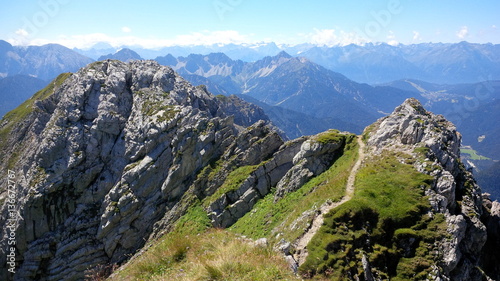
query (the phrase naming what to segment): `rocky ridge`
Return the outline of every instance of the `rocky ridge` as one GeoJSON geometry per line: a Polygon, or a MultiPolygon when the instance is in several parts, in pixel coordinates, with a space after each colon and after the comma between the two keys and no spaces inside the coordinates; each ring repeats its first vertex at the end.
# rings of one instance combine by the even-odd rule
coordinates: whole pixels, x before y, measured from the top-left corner
{"type": "Polygon", "coordinates": [[[408,99],[390,115],[381,119],[365,130],[365,135],[372,154],[380,154],[387,150],[411,154],[416,160],[413,165],[420,172],[431,175],[434,179],[430,189],[424,191],[431,204],[431,213],[436,214],[444,214],[447,225],[447,232],[452,236],[437,242],[442,257],[434,271],[434,280],[486,280],[498,279],[498,266],[491,266],[491,260],[497,260],[496,255],[492,254],[492,247],[499,250],[498,234],[493,233],[486,225],[500,225],[500,218],[496,213],[498,202],[491,202],[487,196],[482,194],[471,173],[466,170],[460,159],[460,149],[461,135],[456,130],[455,126],[440,115],[435,115],[425,110],[416,99],[408,99]],[[481,269],[485,267],[494,271],[489,271],[490,277],[481,269]]]}
{"type": "MultiPolygon", "coordinates": [[[[16,280],[82,280],[89,270],[102,265],[121,264],[151,241],[173,230],[176,222],[194,206],[201,206],[214,227],[229,227],[252,211],[259,200],[270,197],[276,203],[300,189],[305,183],[329,169],[342,154],[354,135],[333,130],[314,136],[307,136],[286,142],[270,124],[262,110],[235,97],[215,97],[202,86],[193,87],[171,69],[150,61],[121,62],[108,60],[91,64],[76,73],[61,76],[23,108],[7,115],[0,124],[0,156],[7,160],[0,164],[2,170],[12,170],[16,175],[16,210],[19,214],[15,227],[17,267],[16,280]]],[[[460,136],[451,123],[426,111],[416,100],[409,99],[389,116],[366,129],[367,155],[376,156],[387,150],[413,154],[415,169],[435,177],[431,188],[426,191],[434,214],[444,214],[452,238],[436,242],[445,254],[433,274],[434,280],[480,280],[483,268],[493,279],[498,272],[496,249],[500,243],[495,232],[499,224],[498,203],[489,201],[459,161],[460,136]]],[[[9,192],[1,188],[2,211],[0,223],[4,237],[8,237],[9,192]]],[[[0,240],[0,263],[4,265],[8,240],[0,240]]],[[[373,276],[369,259],[363,255],[364,276],[373,276]]],[[[290,251],[290,242],[283,251],[294,264],[290,251]]],[[[1,178],[0,187],[7,186],[6,178],[1,178]]],[[[7,273],[1,272],[0,278],[7,279],[7,273]]]]}
{"type": "MultiPolygon", "coordinates": [[[[120,264],[144,245],[146,241],[171,230],[173,223],[181,217],[193,203],[202,201],[214,227],[228,227],[250,210],[256,202],[267,194],[278,184],[282,193],[290,192],[282,182],[298,181],[297,187],[306,180],[320,173],[331,164],[336,150],[341,150],[345,137],[321,143],[314,137],[305,137],[285,144],[278,132],[270,126],[262,110],[235,97],[213,97],[203,86],[193,87],[171,69],[150,61],[136,61],[128,63],[108,60],[91,64],[76,73],[62,76],[45,91],[46,96],[35,98],[26,111],[9,114],[2,122],[2,157],[9,160],[2,163],[3,169],[11,169],[21,176],[16,183],[18,200],[15,207],[20,216],[15,226],[17,261],[16,280],[81,280],[91,268],[105,264],[120,264]],[[230,183],[236,175],[240,178],[236,185],[230,183]]],[[[7,236],[6,228],[9,204],[3,204],[1,224],[7,236]]],[[[3,202],[8,196],[7,190],[1,190],[3,202]]],[[[2,252],[8,242],[2,239],[2,252]]],[[[2,264],[6,262],[2,253],[2,264]]]]}
{"type": "MultiPolygon", "coordinates": [[[[15,113],[2,121],[2,157],[9,160],[2,163],[2,168],[14,170],[19,176],[16,183],[17,193],[16,209],[20,215],[16,227],[16,249],[19,267],[15,277],[19,280],[33,279],[42,280],[77,280],[83,278],[85,270],[97,264],[120,262],[143,245],[145,240],[154,230],[154,226],[179,200],[194,180],[196,173],[223,154],[245,127],[261,119],[268,119],[255,107],[246,104],[248,111],[240,110],[237,119],[242,121],[238,124],[234,123],[235,116],[224,113],[224,102],[209,94],[204,87],[193,87],[170,69],[149,61],[138,61],[127,64],[116,61],[104,61],[92,64],[65,79],[46,99],[35,101],[29,113],[15,113]]],[[[277,134],[269,132],[262,123],[253,129],[256,135],[275,134],[275,139],[280,139],[277,134]]],[[[3,205],[1,225],[6,234],[7,203],[3,205]]],[[[7,190],[2,190],[2,203],[7,198],[7,190]]],[[[2,252],[7,242],[2,239],[2,252]]],[[[5,254],[0,261],[5,265],[5,254]]]]}

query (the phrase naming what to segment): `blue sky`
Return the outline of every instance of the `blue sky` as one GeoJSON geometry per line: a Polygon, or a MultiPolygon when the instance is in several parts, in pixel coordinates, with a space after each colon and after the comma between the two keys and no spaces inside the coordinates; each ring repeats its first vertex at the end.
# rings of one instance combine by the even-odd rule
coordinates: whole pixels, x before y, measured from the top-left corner
{"type": "Polygon", "coordinates": [[[366,1],[356,0],[347,1],[325,0],[308,1],[300,0],[211,0],[157,1],[145,0],[141,1],[89,0],[84,1],[70,0],[21,0],[17,1],[4,1],[0,14],[0,39],[6,40],[15,45],[58,43],[71,47],[87,48],[100,41],[107,42],[114,46],[127,45],[141,45],[148,48],[176,45],[272,42],[284,44],[314,43],[320,45],[329,45],[372,42],[401,43],[406,44],[428,42],[455,42],[466,41],[478,43],[500,43],[500,1],[488,0],[483,1],[445,0],[440,1],[394,0],[366,1]]]}

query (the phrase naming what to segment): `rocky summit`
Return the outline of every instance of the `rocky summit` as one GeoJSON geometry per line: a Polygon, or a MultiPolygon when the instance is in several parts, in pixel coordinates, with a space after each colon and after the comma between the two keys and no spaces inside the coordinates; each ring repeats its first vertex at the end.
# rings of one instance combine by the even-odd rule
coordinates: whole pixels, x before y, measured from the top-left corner
{"type": "Polygon", "coordinates": [[[439,255],[438,261],[434,270],[436,280],[490,280],[481,267],[496,268],[492,276],[498,279],[498,265],[491,266],[498,260],[498,255],[491,252],[494,248],[498,249],[499,234],[496,230],[488,229],[487,225],[493,224],[498,225],[500,219],[495,214],[500,206],[497,202],[491,202],[486,195],[482,194],[471,173],[466,170],[459,157],[461,136],[456,130],[455,126],[440,115],[435,115],[425,110],[416,99],[408,99],[389,116],[378,121],[366,132],[369,137],[367,142],[375,154],[380,154],[383,150],[400,151],[407,152],[412,151],[418,155],[413,165],[417,171],[431,176],[430,188],[426,189],[424,193],[430,204],[429,212],[435,216],[443,214],[446,224],[447,236],[434,242],[439,255]]]}
{"type": "MultiPolygon", "coordinates": [[[[66,75],[45,99],[34,101],[32,106],[6,115],[2,127],[2,168],[16,171],[16,210],[20,216],[16,226],[16,248],[19,267],[16,275],[17,279],[72,280],[82,278],[86,269],[95,264],[123,261],[128,255],[141,248],[148,237],[157,229],[155,224],[171,216],[170,212],[192,183],[200,170],[221,156],[237,139],[238,134],[248,125],[265,118],[260,109],[250,106],[229,117],[222,109],[230,107],[208,93],[204,87],[193,87],[168,68],[152,62],[137,62],[125,64],[115,60],[94,63],[72,75],[66,75]],[[233,122],[234,118],[242,121],[239,125],[233,122]]],[[[281,145],[279,136],[261,125],[252,128],[253,140],[248,147],[267,135],[275,147],[281,145]]],[[[3,208],[2,230],[6,233],[8,209],[3,208]]],[[[263,151],[258,151],[250,156],[259,161],[267,154],[263,151]]],[[[2,194],[3,202],[9,196],[4,188],[2,194]]],[[[259,143],[263,150],[267,150],[265,141],[259,143]]],[[[3,240],[2,251],[7,248],[7,240],[3,240]]],[[[2,187],[7,187],[7,182],[2,180],[2,187]]],[[[2,261],[5,265],[5,254],[2,261]]]]}
{"type": "Polygon", "coordinates": [[[367,127],[363,136],[332,130],[316,135],[286,141],[260,108],[233,96],[214,96],[203,86],[194,87],[169,68],[150,61],[123,62],[108,60],[93,63],[73,74],[63,74],[19,107],[5,115],[0,124],[0,166],[5,175],[0,180],[1,219],[0,264],[9,270],[0,272],[0,280],[81,280],[107,276],[115,269],[112,280],[134,280],[154,277],[159,280],[292,280],[320,275],[330,279],[365,280],[494,280],[500,278],[500,205],[481,192],[472,175],[459,160],[460,135],[450,122],[425,110],[417,100],[409,99],[388,116],[367,127]],[[227,258],[222,264],[211,263],[218,255],[201,258],[231,245],[229,241],[238,241],[238,248],[245,249],[245,259],[227,258]],[[277,256],[264,264],[248,265],[250,252],[264,259],[277,256]],[[261,269],[275,263],[283,265],[268,271],[261,269]],[[260,247],[269,250],[259,256],[260,247]]]}

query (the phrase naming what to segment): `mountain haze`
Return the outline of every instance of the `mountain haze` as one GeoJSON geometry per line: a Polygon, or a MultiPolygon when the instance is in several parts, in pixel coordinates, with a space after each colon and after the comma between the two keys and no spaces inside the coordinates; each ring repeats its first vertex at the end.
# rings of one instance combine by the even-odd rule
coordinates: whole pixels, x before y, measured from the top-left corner
{"type": "MultiPolygon", "coordinates": [[[[234,60],[241,60],[247,62],[254,62],[269,56],[276,56],[279,52],[284,51],[294,56],[306,58],[330,70],[341,73],[354,81],[371,84],[380,84],[402,79],[417,79],[442,84],[452,84],[481,82],[485,80],[500,80],[500,59],[499,55],[500,45],[495,44],[477,44],[465,42],[455,43],[426,43],[405,45],[401,44],[394,46],[383,43],[378,44],[370,43],[362,45],[330,46],[320,46],[312,44],[286,45],[278,45],[272,43],[214,45],[204,46],[182,46],[166,47],[159,50],[147,50],[137,47],[126,47],[134,50],[147,59],[152,59],[170,54],[176,57],[197,54],[207,55],[211,53],[224,53],[234,60]]],[[[116,52],[119,48],[111,49],[107,48],[95,59],[104,54],[116,52]]],[[[81,53],[92,57],[92,50],[99,51],[92,49],[81,53]]]]}
{"type": "MultiPolygon", "coordinates": [[[[176,60],[171,56],[156,58],[157,61],[170,64],[176,71],[190,79],[193,75],[202,76],[221,87],[227,93],[245,96],[258,100],[272,106],[277,106],[314,118],[334,119],[338,121],[337,125],[346,124],[338,129],[360,132],[362,128],[381,116],[381,112],[386,112],[411,95],[403,91],[390,88],[373,87],[365,84],[359,84],[338,73],[326,69],[305,59],[292,57],[285,52],[281,52],[276,56],[270,57],[251,63],[246,63],[240,60],[234,61],[222,53],[205,55],[191,55],[187,57],[180,57],[176,60]],[[388,97],[383,104],[384,97],[388,97]]],[[[293,130],[287,133],[293,136],[301,134],[293,130]]]]}
{"type": "Polygon", "coordinates": [[[393,46],[386,44],[367,44],[363,46],[354,45],[330,47],[314,47],[299,54],[329,69],[342,73],[353,80],[372,84],[379,83],[386,83],[391,81],[410,78],[443,84],[469,83],[500,79],[500,64],[499,45],[487,44],[476,44],[465,42],[452,44],[432,43],[393,46]]]}
{"type": "Polygon", "coordinates": [[[38,78],[42,80],[52,80],[61,73],[66,72],[74,72],[93,61],[93,60],[63,46],[56,44],[49,44],[41,46],[32,46],[22,47],[10,45],[8,42],[0,40],[0,77],[4,77],[21,74],[38,78]]]}
{"type": "Polygon", "coordinates": [[[113,54],[110,54],[102,56],[98,58],[98,61],[109,59],[119,60],[125,62],[129,62],[133,60],[142,60],[141,56],[132,50],[127,48],[125,48],[120,50],[113,54]]]}
{"type": "Polygon", "coordinates": [[[40,90],[44,88],[47,84],[45,81],[34,77],[22,75],[15,75],[13,76],[9,76],[0,80],[0,116],[4,116],[7,112],[15,108],[29,98],[35,93],[40,90]]]}

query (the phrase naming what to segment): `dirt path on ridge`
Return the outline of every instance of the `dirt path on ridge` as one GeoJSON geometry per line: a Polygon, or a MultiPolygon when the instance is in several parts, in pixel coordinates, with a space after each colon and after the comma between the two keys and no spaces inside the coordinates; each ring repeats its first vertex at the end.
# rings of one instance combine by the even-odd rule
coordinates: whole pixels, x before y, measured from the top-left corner
{"type": "Polygon", "coordinates": [[[306,247],[316,233],[322,225],[324,221],[324,214],[350,200],[354,193],[355,186],[354,186],[356,175],[365,156],[365,145],[362,140],[360,135],[357,138],[357,142],[359,146],[358,151],[358,158],[356,162],[350,172],[347,183],[346,188],[345,196],[341,200],[337,202],[331,202],[327,201],[320,207],[319,212],[313,220],[311,226],[303,236],[302,236],[293,243],[295,250],[294,258],[299,266],[304,263],[307,257],[308,253],[306,247]]]}

